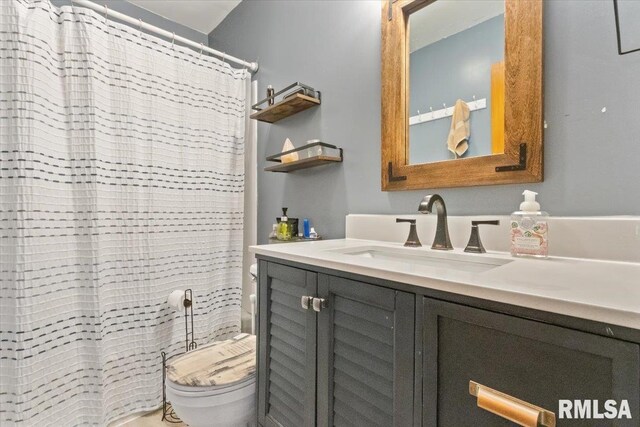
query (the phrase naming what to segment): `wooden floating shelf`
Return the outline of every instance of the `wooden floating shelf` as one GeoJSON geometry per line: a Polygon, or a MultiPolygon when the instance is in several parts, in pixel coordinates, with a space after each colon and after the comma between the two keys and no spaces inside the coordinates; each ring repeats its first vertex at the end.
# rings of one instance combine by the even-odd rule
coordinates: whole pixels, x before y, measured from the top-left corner
{"type": "Polygon", "coordinates": [[[281,172],[285,173],[331,163],[337,163],[342,162],[342,157],[321,155],[286,163],[279,163],[279,164],[267,167],[263,170],[271,172],[281,172]]]}
{"type": "Polygon", "coordinates": [[[311,242],[316,241],[323,240],[321,236],[317,236],[319,237],[315,239],[301,237],[295,236],[297,237],[292,237],[291,239],[286,241],[282,240],[279,240],[275,238],[269,238],[269,244],[279,244],[288,243],[307,242],[311,242]]]}
{"type": "Polygon", "coordinates": [[[264,170],[270,172],[281,172],[285,173],[332,163],[339,163],[343,161],[343,150],[333,145],[322,142],[316,139],[301,147],[266,157],[266,161],[277,162],[277,165],[267,166],[264,170]],[[282,158],[291,158],[294,154],[296,158],[304,156],[303,158],[288,162],[283,162],[282,158]]]}
{"type": "Polygon", "coordinates": [[[320,105],[321,103],[320,99],[301,94],[295,94],[274,104],[252,114],[249,118],[269,123],[274,123],[285,118],[310,108],[320,105]]]}

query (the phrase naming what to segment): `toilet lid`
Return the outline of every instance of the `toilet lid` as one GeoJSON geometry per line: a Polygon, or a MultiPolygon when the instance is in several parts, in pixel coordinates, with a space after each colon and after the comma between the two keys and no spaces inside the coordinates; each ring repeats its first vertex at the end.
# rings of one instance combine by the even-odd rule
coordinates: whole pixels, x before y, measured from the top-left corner
{"type": "Polygon", "coordinates": [[[240,334],[230,339],[216,342],[184,354],[167,363],[166,374],[168,380],[181,385],[199,387],[225,386],[240,382],[255,375],[256,336],[248,334],[240,334]]]}

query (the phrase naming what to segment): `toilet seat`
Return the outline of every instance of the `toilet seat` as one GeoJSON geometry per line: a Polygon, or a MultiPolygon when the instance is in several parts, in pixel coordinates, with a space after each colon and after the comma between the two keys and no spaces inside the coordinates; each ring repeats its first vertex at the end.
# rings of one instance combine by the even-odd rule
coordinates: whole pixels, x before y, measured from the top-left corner
{"type": "Polygon", "coordinates": [[[256,339],[255,335],[240,334],[230,339],[216,342],[184,354],[167,363],[166,368],[166,378],[169,386],[176,391],[212,395],[234,391],[255,382],[255,371],[256,339]]]}

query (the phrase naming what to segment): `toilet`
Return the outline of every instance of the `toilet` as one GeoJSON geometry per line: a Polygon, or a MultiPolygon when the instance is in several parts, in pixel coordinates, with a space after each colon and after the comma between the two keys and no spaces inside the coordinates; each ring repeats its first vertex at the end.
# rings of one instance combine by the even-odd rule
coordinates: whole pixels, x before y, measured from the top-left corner
{"type": "Polygon", "coordinates": [[[230,339],[216,342],[181,355],[166,363],[166,389],[167,399],[171,404],[177,416],[190,427],[252,427],[256,425],[255,372],[256,336],[248,334],[240,334],[230,339]]]}

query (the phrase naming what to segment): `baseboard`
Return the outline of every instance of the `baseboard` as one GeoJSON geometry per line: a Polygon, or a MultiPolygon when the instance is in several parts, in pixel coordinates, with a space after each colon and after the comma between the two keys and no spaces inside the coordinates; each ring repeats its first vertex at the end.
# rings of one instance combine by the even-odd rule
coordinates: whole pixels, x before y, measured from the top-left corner
{"type": "Polygon", "coordinates": [[[139,412],[125,416],[121,418],[111,422],[107,427],[124,427],[131,422],[135,420],[143,417],[150,413],[154,412],[161,408],[160,406],[148,410],[139,412]]]}

